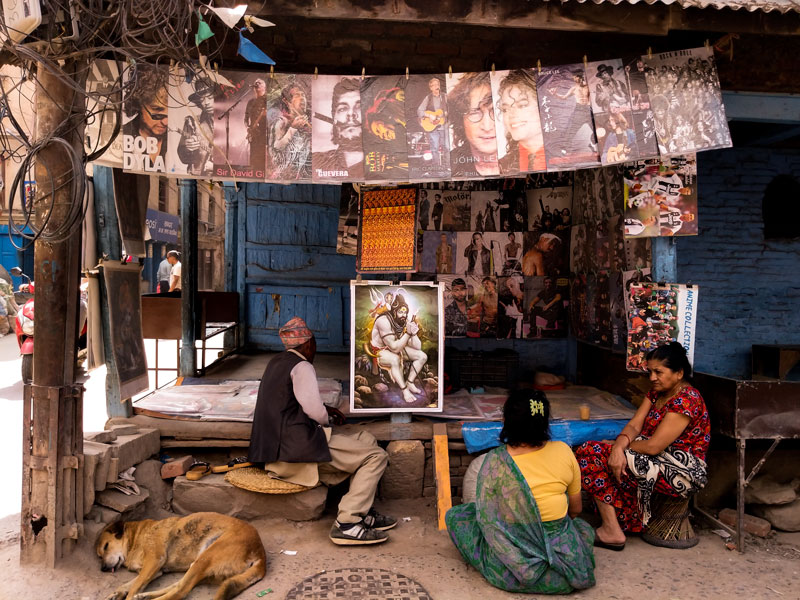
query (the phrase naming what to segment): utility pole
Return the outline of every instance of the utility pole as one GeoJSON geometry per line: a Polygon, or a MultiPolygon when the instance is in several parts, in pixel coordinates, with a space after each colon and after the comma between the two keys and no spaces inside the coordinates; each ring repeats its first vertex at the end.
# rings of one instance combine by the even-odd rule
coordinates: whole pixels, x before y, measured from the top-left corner
{"type": "MultiPolygon", "coordinates": [[[[52,241],[40,238],[35,242],[34,268],[36,320],[33,383],[25,388],[23,417],[23,478],[21,524],[21,562],[54,567],[60,558],[71,551],[83,528],[83,438],[82,415],[83,386],[75,384],[75,359],[79,309],[81,228],[74,228],[65,238],[52,241]]],[[[36,141],[50,136],[63,137],[82,157],[85,96],[39,64],[37,76],[36,105],[36,141]]],[[[83,172],[75,172],[73,164],[63,145],[50,142],[37,153],[35,165],[37,190],[34,206],[36,224],[41,227],[49,212],[49,221],[42,232],[46,235],[65,223],[73,203],[81,203],[84,199],[72,197],[72,178],[83,177],[83,172]]],[[[62,66],[62,76],[70,77],[83,90],[86,70],[85,63],[68,59],[62,66]]]]}

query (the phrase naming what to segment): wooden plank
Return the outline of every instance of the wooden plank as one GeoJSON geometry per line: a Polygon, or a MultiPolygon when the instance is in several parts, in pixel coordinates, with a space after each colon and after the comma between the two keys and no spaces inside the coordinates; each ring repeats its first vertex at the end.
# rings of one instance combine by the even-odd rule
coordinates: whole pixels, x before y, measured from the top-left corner
{"type": "Polygon", "coordinates": [[[212,439],[194,440],[162,439],[161,444],[161,448],[249,448],[249,440],[212,439]]]}
{"type": "Polygon", "coordinates": [[[449,466],[449,459],[447,429],[445,423],[438,423],[433,426],[433,449],[434,467],[437,495],[437,505],[438,527],[440,531],[446,529],[445,518],[445,514],[452,506],[449,466]]]}

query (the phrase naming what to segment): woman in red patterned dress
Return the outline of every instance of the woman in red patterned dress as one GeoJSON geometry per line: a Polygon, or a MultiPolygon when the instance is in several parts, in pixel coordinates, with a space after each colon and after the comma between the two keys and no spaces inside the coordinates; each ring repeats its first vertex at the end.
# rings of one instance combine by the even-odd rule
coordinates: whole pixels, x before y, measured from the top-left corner
{"type": "Polygon", "coordinates": [[[626,539],[625,532],[641,532],[650,518],[650,497],[653,492],[683,498],[706,484],[706,455],[710,439],[710,421],[702,395],[685,379],[691,375],[691,367],[684,349],[679,343],[673,342],[650,351],[646,357],[651,389],[635,414],[614,441],[589,441],[580,446],[576,453],[582,476],[582,487],[594,498],[603,523],[597,530],[595,545],[615,550],[623,550],[626,539]]]}

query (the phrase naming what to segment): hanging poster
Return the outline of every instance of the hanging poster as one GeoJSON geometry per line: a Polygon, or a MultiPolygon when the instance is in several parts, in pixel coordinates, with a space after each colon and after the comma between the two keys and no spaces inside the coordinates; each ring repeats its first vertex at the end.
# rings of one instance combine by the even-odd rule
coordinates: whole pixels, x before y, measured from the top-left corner
{"type": "Polygon", "coordinates": [[[617,272],[626,270],[625,240],[623,230],[622,219],[622,215],[617,215],[606,221],[605,228],[608,234],[608,240],[610,256],[609,263],[611,272],[617,272]]]}
{"type": "Polygon", "coordinates": [[[656,127],[656,133],[660,154],[666,156],[719,148],[731,147],[732,143],[726,117],[712,48],[701,48],[669,52],[642,57],[645,67],[645,74],[656,127]]]}
{"type": "Polygon", "coordinates": [[[142,332],[140,283],[142,266],[133,263],[123,264],[113,261],[105,261],[102,265],[102,269],[108,302],[109,318],[109,331],[112,350],[120,385],[120,398],[125,401],[138,393],[147,390],[149,386],[148,372],[142,332]]]}
{"type": "Polygon", "coordinates": [[[491,72],[492,91],[495,101],[496,115],[495,119],[498,144],[498,156],[501,173],[505,175],[546,170],[545,152],[537,96],[535,77],[532,70],[519,69],[511,71],[495,71],[491,72]]]}
{"type": "Polygon", "coordinates": [[[524,337],[534,339],[565,337],[567,333],[567,317],[569,305],[569,279],[564,277],[543,276],[545,277],[525,277],[525,314],[524,337]]]}
{"type": "Polygon", "coordinates": [[[436,280],[444,286],[443,290],[444,296],[444,320],[445,336],[450,337],[465,337],[467,333],[468,309],[475,291],[473,287],[468,287],[465,277],[457,275],[439,275],[436,280]]]}
{"type": "Polygon", "coordinates": [[[165,173],[168,142],[168,96],[169,72],[167,68],[140,62],[125,70],[126,90],[123,105],[122,143],[123,147],[123,168],[129,172],[150,173],[165,173]]]}
{"type": "Polygon", "coordinates": [[[171,77],[168,115],[171,126],[168,134],[169,148],[166,159],[167,163],[167,170],[170,174],[206,177],[213,175],[214,168],[213,161],[215,92],[213,84],[204,78],[196,77],[189,84],[181,71],[171,77]]]}
{"type": "Polygon", "coordinates": [[[499,275],[506,276],[522,274],[522,265],[524,232],[510,232],[504,235],[504,240],[499,233],[500,240],[498,240],[501,251],[501,257],[499,275]]]}
{"type": "Polygon", "coordinates": [[[268,179],[290,183],[306,183],[311,181],[312,154],[311,103],[311,75],[275,74],[269,78],[267,102],[268,179]]]}
{"type": "Polygon", "coordinates": [[[407,80],[405,92],[406,127],[409,169],[410,180],[435,179],[448,179],[450,175],[450,146],[448,122],[448,106],[445,79],[444,75],[412,75],[407,80]]]}
{"type": "Polygon", "coordinates": [[[573,204],[573,187],[559,187],[531,189],[527,191],[528,225],[531,230],[537,230],[550,233],[567,229],[571,222],[571,212],[573,204]]]}
{"type": "Polygon", "coordinates": [[[456,273],[480,277],[493,275],[495,271],[495,258],[491,246],[491,242],[486,240],[483,233],[479,231],[473,232],[460,232],[456,234],[456,263],[455,267],[456,273]]]}
{"type": "Polygon", "coordinates": [[[655,133],[655,123],[646,78],[646,68],[641,56],[634,59],[628,60],[625,69],[631,97],[631,103],[633,120],[636,137],[636,142],[640,159],[653,158],[657,157],[659,151],[655,133]]]}
{"type": "Polygon", "coordinates": [[[441,412],[443,396],[442,376],[444,339],[442,286],[431,282],[388,285],[380,281],[359,282],[351,281],[351,326],[350,409],[352,413],[385,412],[441,412]]]}
{"type": "Polygon", "coordinates": [[[267,158],[267,91],[266,76],[262,74],[222,70],[221,74],[233,83],[234,87],[222,87],[217,90],[214,106],[214,147],[213,151],[214,175],[222,179],[264,180],[266,176],[267,158]]]}
{"type": "Polygon", "coordinates": [[[589,78],[589,85],[598,146],[602,164],[614,164],[639,159],[639,154],[636,137],[635,124],[632,112],[631,97],[625,70],[621,59],[588,63],[586,70],[589,78]]]}
{"type": "Polygon", "coordinates": [[[420,270],[425,273],[450,274],[455,272],[456,240],[456,234],[451,232],[427,231],[423,233],[423,249],[421,255],[421,266],[420,270]]]}
{"type": "Polygon", "coordinates": [[[622,281],[623,285],[623,291],[625,314],[627,323],[627,315],[629,315],[631,311],[630,294],[630,288],[634,285],[640,285],[646,283],[652,283],[652,278],[650,274],[650,268],[640,268],[642,269],[631,270],[623,272],[623,277],[622,281]]]}
{"type": "Polygon", "coordinates": [[[353,255],[357,255],[358,239],[358,225],[359,195],[355,188],[350,184],[343,184],[341,187],[341,193],[337,237],[337,253],[342,254],[353,255]]]}
{"type": "Polygon", "coordinates": [[[467,191],[439,190],[433,190],[433,200],[431,208],[430,228],[435,230],[458,231],[469,231],[471,224],[471,192],[467,191]]]}
{"type": "Polygon", "coordinates": [[[415,230],[416,218],[416,188],[401,188],[362,190],[360,208],[357,266],[357,272],[411,272],[415,271],[416,234],[415,230]]]}
{"type": "MultiPolygon", "coordinates": [[[[576,225],[571,228],[570,257],[570,270],[573,274],[582,273],[587,273],[592,270],[594,266],[594,246],[589,244],[589,234],[587,233],[592,231],[591,227],[587,227],[587,225],[576,225]]],[[[594,239],[592,236],[591,240],[593,243],[594,239]]]]}
{"type": "Polygon", "coordinates": [[[630,286],[629,297],[631,307],[628,317],[628,327],[627,370],[647,372],[646,356],[649,351],[670,342],[677,341],[685,348],[689,362],[693,364],[695,329],[699,288],[695,286],[676,284],[659,285],[655,284],[639,284],[630,286]]]}
{"type": "Polygon", "coordinates": [[[469,276],[465,278],[468,289],[468,302],[467,337],[478,338],[497,338],[498,305],[497,280],[494,276],[485,276],[481,277],[469,276]]]}
{"type": "Polygon", "coordinates": [[[362,124],[360,82],[359,78],[335,76],[316,76],[312,81],[312,105],[313,109],[312,130],[312,178],[313,182],[364,181],[364,157],[362,141],[362,124]]]}
{"type": "Polygon", "coordinates": [[[593,342],[605,347],[611,348],[612,344],[611,303],[609,276],[607,272],[598,272],[595,277],[594,285],[593,304],[593,342]]]}
{"type": "Polygon", "coordinates": [[[587,84],[583,64],[573,64],[563,66],[543,68],[537,72],[536,81],[547,164],[548,170],[566,170],[589,167],[599,165],[598,149],[593,122],[589,88],[587,84]]]}
{"type": "Polygon", "coordinates": [[[474,231],[489,232],[496,232],[500,231],[499,224],[501,195],[499,191],[476,191],[471,193],[472,221],[471,228],[474,231]]]}
{"type": "Polygon", "coordinates": [[[627,337],[627,323],[625,307],[625,290],[623,282],[623,272],[612,272],[609,276],[609,285],[611,320],[611,347],[614,352],[624,352],[626,347],[627,337]]]}
{"type": "Polygon", "coordinates": [[[626,165],[624,171],[624,201],[625,211],[624,218],[625,236],[630,237],[649,237],[682,235],[698,235],[697,210],[697,196],[696,159],[694,154],[663,159],[651,159],[626,165]]]}
{"type": "Polygon", "coordinates": [[[580,340],[589,340],[589,320],[587,296],[587,274],[582,272],[573,275],[570,280],[570,320],[572,332],[575,337],[580,340]]]}
{"type": "Polygon", "coordinates": [[[451,149],[450,155],[451,175],[452,179],[469,179],[496,176],[500,174],[497,153],[498,148],[495,121],[495,110],[489,73],[456,73],[446,76],[448,101],[451,149]]]}
{"type": "Polygon", "coordinates": [[[84,137],[84,145],[87,156],[101,150],[111,142],[105,151],[93,161],[98,164],[118,168],[123,168],[123,136],[118,136],[112,141],[118,121],[119,112],[118,107],[122,97],[122,85],[119,66],[117,61],[98,59],[91,62],[86,81],[86,111],[92,117],[87,120],[84,137]]]}
{"type": "Polygon", "coordinates": [[[370,181],[409,181],[405,107],[405,89],[406,81],[404,76],[381,76],[365,78],[361,83],[362,133],[364,156],[365,180],[370,181]]]}
{"type": "Polygon", "coordinates": [[[523,275],[528,276],[561,275],[566,275],[569,269],[569,241],[570,232],[568,228],[562,231],[554,232],[546,232],[539,230],[524,233],[522,267],[523,275]]]}
{"type": "Polygon", "coordinates": [[[526,180],[521,178],[502,179],[498,202],[500,230],[506,232],[525,232],[528,228],[528,205],[526,195],[526,180]]]}
{"type": "Polygon", "coordinates": [[[524,279],[520,273],[508,276],[498,277],[497,281],[498,291],[498,325],[497,335],[498,339],[520,339],[524,337],[523,327],[525,299],[525,290],[524,279]]]}

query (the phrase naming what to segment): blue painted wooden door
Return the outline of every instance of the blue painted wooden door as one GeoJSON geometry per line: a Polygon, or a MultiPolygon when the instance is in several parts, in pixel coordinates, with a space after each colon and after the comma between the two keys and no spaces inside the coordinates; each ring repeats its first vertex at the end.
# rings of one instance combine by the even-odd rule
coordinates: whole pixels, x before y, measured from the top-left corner
{"type": "Polygon", "coordinates": [[[282,349],[277,330],[294,315],[303,318],[315,334],[321,351],[346,351],[349,347],[349,281],[355,277],[355,257],[336,254],[336,241],[340,195],[340,186],[247,184],[239,198],[239,291],[245,304],[246,335],[248,345],[264,349],[282,349]]]}

